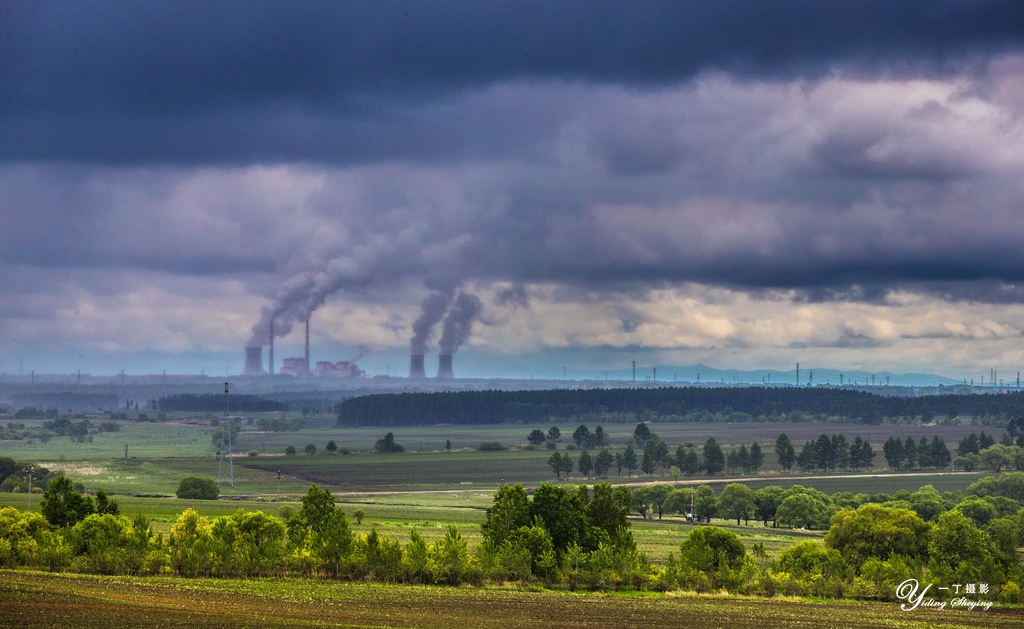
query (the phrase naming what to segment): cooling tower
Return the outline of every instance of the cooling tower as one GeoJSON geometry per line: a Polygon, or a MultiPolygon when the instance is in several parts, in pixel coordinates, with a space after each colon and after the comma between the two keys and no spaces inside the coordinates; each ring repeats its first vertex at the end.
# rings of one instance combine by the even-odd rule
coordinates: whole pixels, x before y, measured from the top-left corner
{"type": "Polygon", "coordinates": [[[409,378],[426,378],[424,362],[424,355],[412,355],[410,367],[409,378]]]}
{"type": "Polygon", "coordinates": [[[454,375],[452,363],[452,355],[440,355],[439,358],[438,379],[454,379],[454,375]]]}
{"type": "Polygon", "coordinates": [[[262,376],[264,373],[262,361],[262,346],[245,347],[245,366],[243,371],[243,375],[250,376],[262,376]]]}

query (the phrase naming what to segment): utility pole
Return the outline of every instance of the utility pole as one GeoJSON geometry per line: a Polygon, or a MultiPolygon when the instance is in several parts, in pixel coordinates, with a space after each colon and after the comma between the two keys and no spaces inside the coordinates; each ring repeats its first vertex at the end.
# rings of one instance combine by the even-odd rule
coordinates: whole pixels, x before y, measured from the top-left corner
{"type": "Polygon", "coordinates": [[[634,359],[632,362],[632,379],[634,383],[636,380],[636,362],[634,359]]]}
{"type": "Polygon", "coordinates": [[[657,370],[656,366],[652,368],[652,377],[653,381],[657,382],[656,377],[657,370]]]}
{"type": "Polygon", "coordinates": [[[800,376],[799,374],[800,370],[799,363],[796,363],[796,383],[798,387],[800,384],[800,376]]]}

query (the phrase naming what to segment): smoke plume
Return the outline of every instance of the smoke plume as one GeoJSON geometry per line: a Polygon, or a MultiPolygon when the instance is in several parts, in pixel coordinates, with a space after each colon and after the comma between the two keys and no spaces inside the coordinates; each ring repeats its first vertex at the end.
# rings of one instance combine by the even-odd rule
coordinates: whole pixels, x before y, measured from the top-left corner
{"type": "Polygon", "coordinates": [[[452,307],[445,318],[442,336],[439,343],[441,355],[452,355],[468,339],[473,322],[479,319],[483,311],[483,305],[480,299],[474,295],[461,291],[456,298],[452,307]]]}
{"type": "Polygon", "coordinates": [[[453,291],[438,291],[428,295],[422,302],[421,307],[422,312],[413,325],[413,336],[410,342],[412,355],[423,355],[432,329],[444,316],[453,299],[453,291]]]}

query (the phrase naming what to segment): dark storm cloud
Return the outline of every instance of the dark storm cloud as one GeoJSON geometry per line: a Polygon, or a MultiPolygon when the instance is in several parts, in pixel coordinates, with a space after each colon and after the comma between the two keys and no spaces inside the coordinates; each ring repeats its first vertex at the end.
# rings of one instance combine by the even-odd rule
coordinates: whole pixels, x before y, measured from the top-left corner
{"type": "MultiPolygon", "coordinates": [[[[976,1],[871,0],[807,3],[766,0],[724,0],[716,2],[302,2],[149,2],[7,3],[0,21],[0,159],[44,159],[142,163],[246,162],[312,160],[354,161],[474,153],[472,139],[412,134],[401,113],[418,103],[444,101],[446,95],[508,82],[562,81],[647,87],[676,84],[710,69],[751,77],[817,75],[837,67],[853,72],[941,72],[978,56],[1019,48],[1024,40],[1024,4],[999,0],[976,1]]],[[[677,159],[670,146],[643,153],[642,159],[625,159],[633,150],[620,142],[609,147],[611,161],[623,172],[649,172],[677,159]]],[[[504,143],[482,141],[478,150],[493,150],[504,143]]]]}

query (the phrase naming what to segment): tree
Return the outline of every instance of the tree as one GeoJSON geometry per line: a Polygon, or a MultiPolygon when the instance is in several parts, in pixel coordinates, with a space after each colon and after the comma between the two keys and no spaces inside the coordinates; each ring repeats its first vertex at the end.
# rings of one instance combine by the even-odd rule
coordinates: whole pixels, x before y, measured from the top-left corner
{"type": "Polygon", "coordinates": [[[577,467],[580,473],[584,475],[585,478],[589,478],[591,472],[593,468],[593,459],[587,450],[584,449],[579,456],[577,463],[577,467]]]}
{"type": "Polygon", "coordinates": [[[524,487],[520,483],[512,486],[502,485],[494,496],[492,506],[487,509],[485,522],[482,526],[484,538],[493,543],[495,547],[499,547],[512,532],[522,527],[530,526],[532,520],[529,497],[524,487]]]}
{"type": "Polygon", "coordinates": [[[631,442],[629,443],[624,450],[622,457],[623,467],[627,468],[627,475],[631,476],[632,472],[637,469],[638,465],[637,454],[631,442]]]}
{"type": "Polygon", "coordinates": [[[642,487],[637,489],[632,492],[632,502],[634,509],[646,518],[646,513],[649,508],[657,511],[658,519],[661,519],[665,503],[673,488],[669,485],[660,484],[642,487]]]}
{"type": "Polygon", "coordinates": [[[746,549],[738,536],[730,531],[716,526],[703,526],[694,528],[680,546],[680,560],[683,567],[707,573],[723,572],[723,569],[735,572],[741,568],[746,557],[746,549]]]}
{"type": "Polygon", "coordinates": [[[452,444],[450,440],[451,439],[446,439],[445,447],[446,451],[451,451],[452,449],[452,444]]]}
{"type": "Polygon", "coordinates": [[[775,444],[775,451],[778,458],[778,463],[783,470],[788,472],[792,466],[796,461],[796,456],[795,449],[789,437],[784,433],[780,433],[775,444]]]}
{"type": "Polygon", "coordinates": [[[557,426],[552,426],[547,433],[547,440],[552,443],[556,443],[560,440],[561,436],[560,431],[557,426]]]}
{"type": "Polygon", "coordinates": [[[47,490],[43,495],[42,502],[42,514],[50,524],[60,527],[71,526],[84,519],[94,512],[92,500],[76,491],[73,486],[71,481],[67,476],[59,475],[51,481],[47,490]]]}
{"type": "Polygon", "coordinates": [[[976,527],[974,523],[960,511],[954,509],[939,515],[937,525],[933,527],[928,536],[928,551],[930,556],[936,558],[939,562],[946,563],[955,571],[965,563],[974,577],[980,576],[980,569],[993,554],[994,549],[988,535],[976,527]]]}
{"type": "Polygon", "coordinates": [[[119,506],[117,501],[110,499],[103,488],[99,488],[96,493],[96,513],[99,514],[119,515],[119,506]]]}
{"type": "Polygon", "coordinates": [[[324,449],[330,454],[335,454],[338,448],[334,440],[330,440],[324,449]]]}
{"type": "Polygon", "coordinates": [[[764,460],[764,455],[759,444],[755,441],[751,446],[749,454],[749,467],[752,472],[757,473],[759,469],[763,464],[764,460]]]}
{"type": "Polygon", "coordinates": [[[589,436],[589,428],[585,425],[581,424],[581,425],[577,427],[572,436],[573,439],[578,447],[582,447],[584,442],[589,436]]]}
{"type": "Polygon", "coordinates": [[[725,458],[720,446],[716,442],[713,437],[709,437],[703,448],[704,462],[705,468],[709,475],[713,475],[722,471],[725,466],[725,458]]]}
{"type": "Polygon", "coordinates": [[[598,425],[594,432],[594,437],[596,441],[596,447],[603,447],[609,444],[609,439],[607,435],[602,426],[598,425]]]}
{"type": "Polygon", "coordinates": [[[299,516],[312,532],[318,531],[326,524],[327,520],[336,509],[334,499],[327,487],[321,489],[318,485],[314,484],[309,487],[306,495],[302,498],[299,516]]]}
{"type": "Polygon", "coordinates": [[[594,473],[595,477],[606,477],[610,469],[614,462],[614,457],[610,451],[606,448],[600,451],[596,456],[594,462],[594,473]]]}
{"type": "Polygon", "coordinates": [[[681,469],[686,475],[691,476],[700,473],[703,468],[699,456],[694,448],[691,446],[684,449],[681,457],[679,457],[677,449],[677,458],[679,458],[679,465],[681,469]]]}
{"type": "Polygon", "coordinates": [[[562,467],[561,454],[558,452],[553,452],[547,461],[553,472],[556,473],[556,478],[560,478],[561,474],[562,467]]]}
{"type": "Polygon", "coordinates": [[[969,453],[964,455],[958,456],[953,460],[953,467],[956,469],[970,472],[976,470],[981,464],[979,454],[969,453]]]}
{"type": "Polygon", "coordinates": [[[774,527],[775,523],[777,510],[783,499],[783,490],[781,486],[774,485],[763,488],[755,492],[754,498],[756,513],[766,527],[768,522],[771,519],[774,527]]]}
{"type": "Polygon", "coordinates": [[[317,445],[310,443],[305,446],[304,451],[306,455],[312,456],[316,454],[317,450],[317,445]]]}
{"type": "Polygon", "coordinates": [[[562,553],[573,543],[584,545],[588,522],[585,505],[581,504],[579,492],[570,492],[567,488],[544,483],[535,490],[531,506],[531,518],[539,518],[550,535],[556,552],[562,553]]]}
{"type": "Polygon", "coordinates": [[[793,527],[806,528],[812,528],[819,522],[826,506],[810,494],[802,493],[795,493],[784,498],[778,506],[776,513],[777,522],[793,527]]]}
{"type": "Polygon", "coordinates": [[[219,495],[219,489],[214,481],[211,479],[201,477],[191,476],[182,479],[179,484],[176,494],[177,498],[184,499],[216,500],[219,495]]]}
{"type": "Polygon", "coordinates": [[[634,544],[632,536],[628,530],[630,526],[628,518],[631,508],[631,492],[629,488],[621,486],[613,488],[610,483],[596,483],[593,487],[593,496],[587,505],[586,510],[590,526],[604,531],[616,546],[623,548],[633,548],[634,544]]]}
{"type": "Polygon", "coordinates": [[[982,466],[983,466],[999,474],[1006,466],[1013,467],[1018,450],[1018,446],[1010,446],[999,444],[994,444],[980,451],[979,455],[982,466]]]}
{"type": "Polygon", "coordinates": [[[719,498],[719,514],[723,516],[735,517],[738,525],[741,519],[748,520],[756,506],[754,493],[748,486],[738,483],[731,483],[724,488],[719,498]]]}
{"type": "Polygon", "coordinates": [[[388,432],[383,438],[377,440],[374,446],[374,450],[379,453],[399,453],[404,452],[404,447],[396,443],[392,432],[388,432]]]}
{"type": "Polygon", "coordinates": [[[539,429],[535,429],[528,435],[527,439],[529,443],[535,446],[539,446],[543,444],[546,439],[545,433],[539,429]]]}
{"type": "Polygon", "coordinates": [[[911,510],[891,508],[869,502],[855,510],[840,510],[832,517],[831,525],[825,537],[826,545],[839,551],[850,565],[858,570],[870,557],[885,561],[892,554],[899,554],[918,559],[926,555],[929,525],[911,510]]]}
{"type": "Polygon", "coordinates": [[[294,445],[288,445],[285,450],[285,454],[288,456],[294,456],[296,453],[296,449],[294,445]]]}
{"type": "Polygon", "coordinates": [[[645,445],[648,439],[650,439],[652,433],[645,422],[640,422],[636,427],[633,436],[633,440],[636,445],[641,448],[645,445]]]}
{"type": "Polygon", "coordinates": [[[709,519],[717,514],[718,506],[718,499],[713,489],[707,485],[700,485],[696,490],[693,498],[694,512],[694,517],[709,519]]]}
{"type": "Polygon", "coordinates": [[[642,456],[640,465],[641,471],[649,476],[653,474],[656,468],[656,464],[650,452],[645,449],[642,456]]]}

